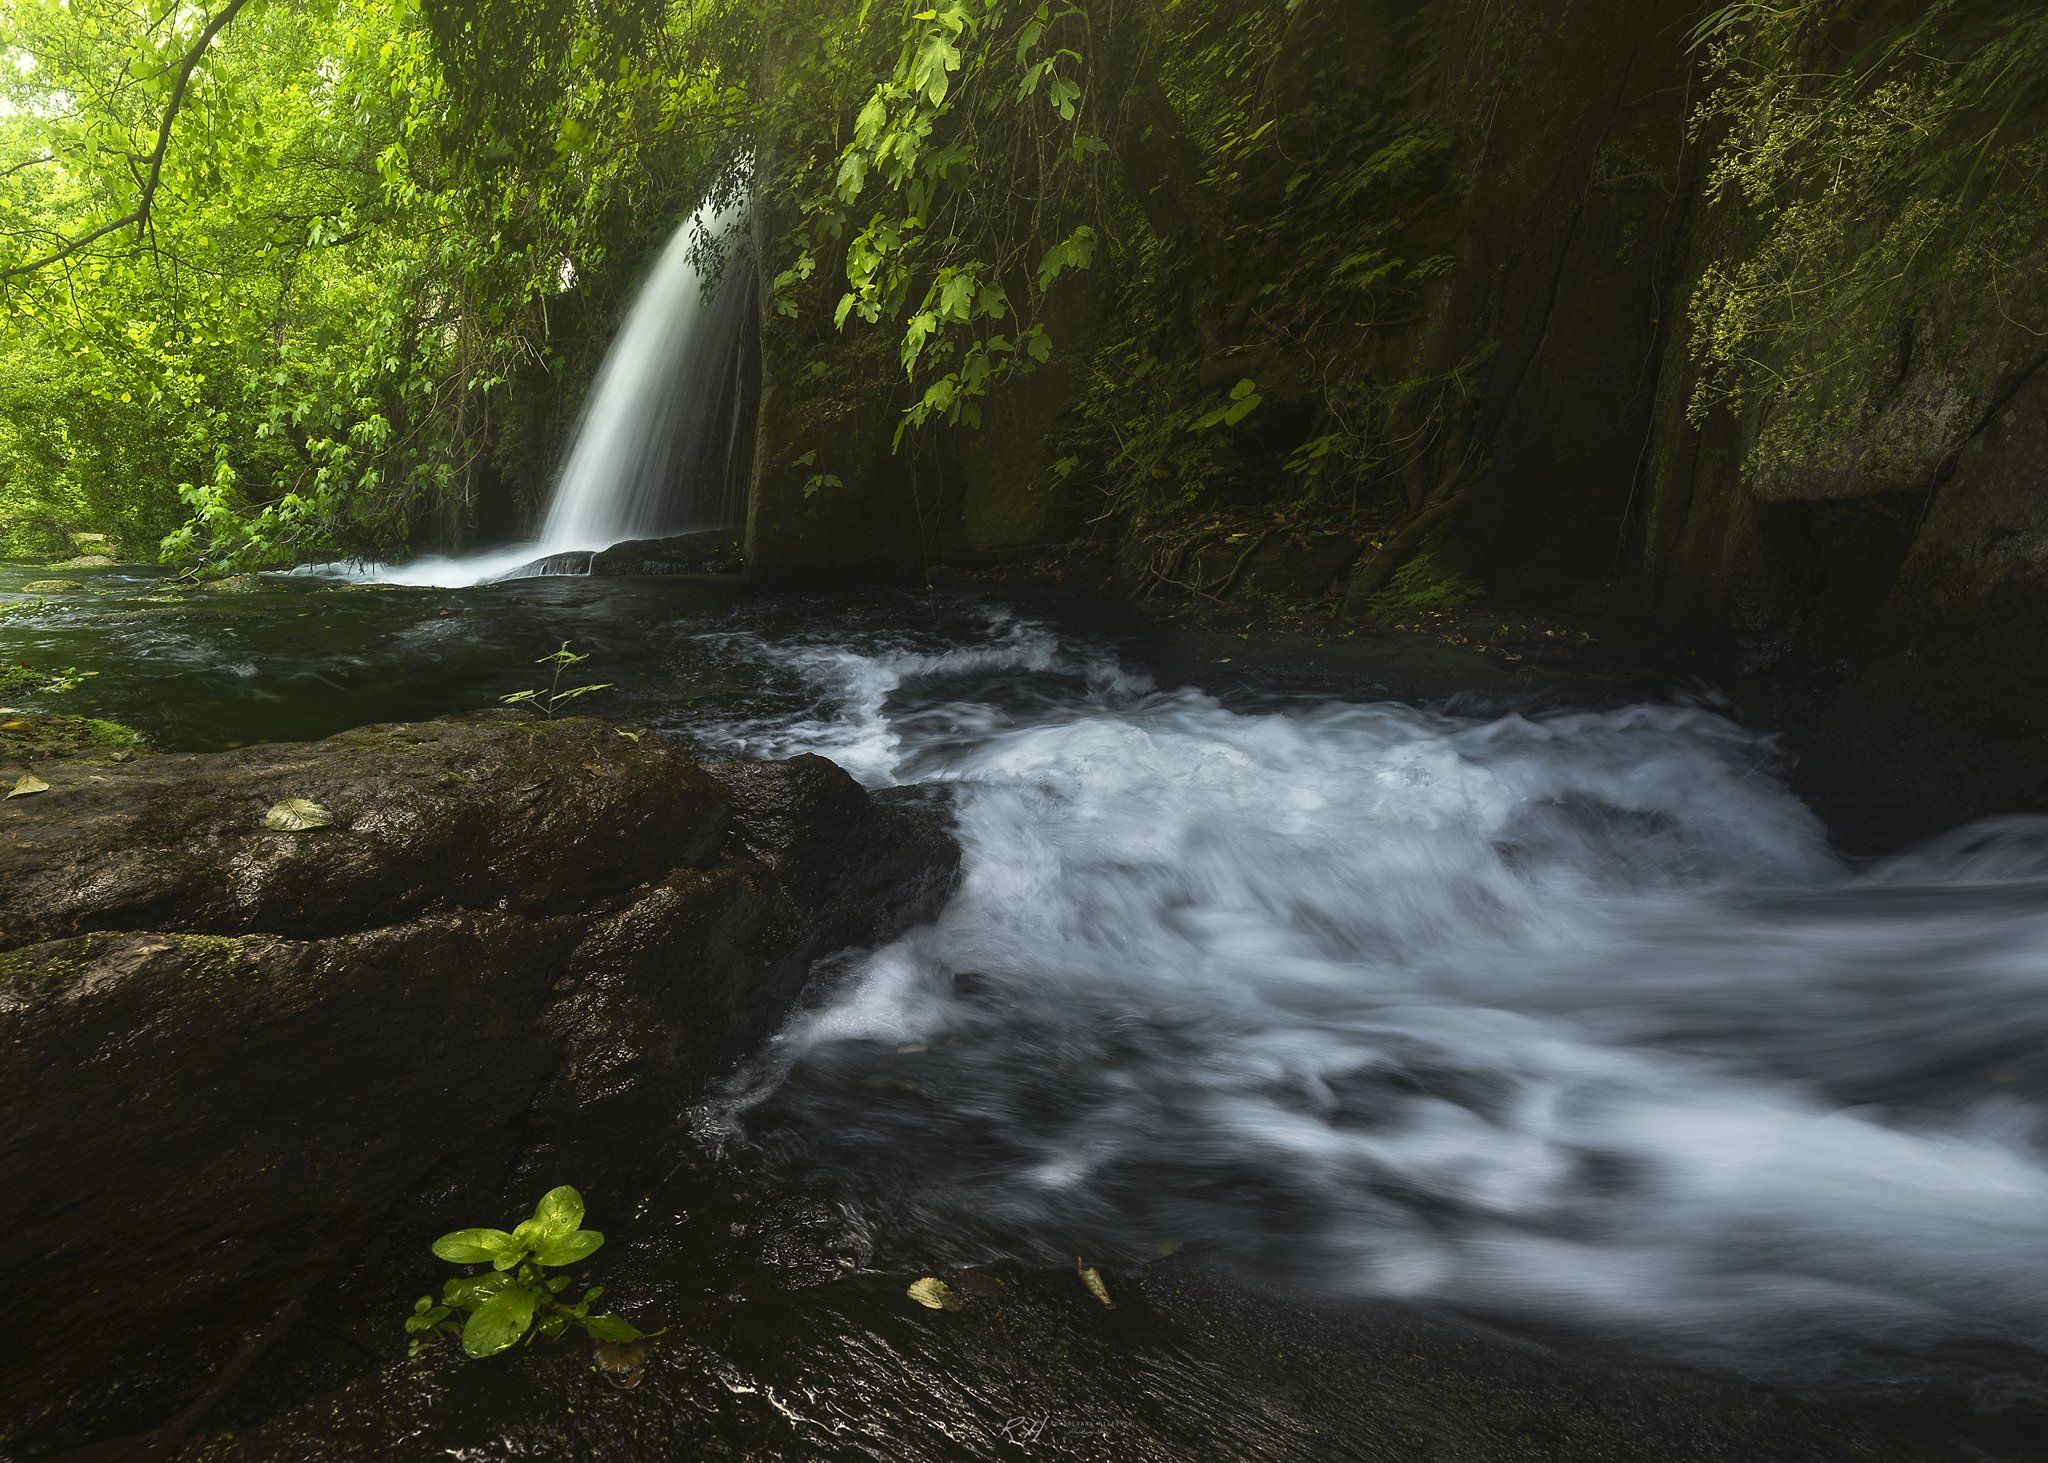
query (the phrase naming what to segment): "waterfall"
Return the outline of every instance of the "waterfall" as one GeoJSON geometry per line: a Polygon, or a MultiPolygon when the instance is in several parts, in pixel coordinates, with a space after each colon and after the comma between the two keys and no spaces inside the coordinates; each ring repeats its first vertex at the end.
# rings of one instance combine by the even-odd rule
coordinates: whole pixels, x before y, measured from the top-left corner
{"type": "Polygon", "coordinates": [[[752,272],[735,265],[707,284],[699,258],[736,226],[744,207],[704,203],[678,228],[658,256],[600,367],[582,411],[538,541],[460,557],[428,557],[393,566],[311,565],[306,572],[404,584],[458,587],[507,578],[587,572],[587,554],[622,542],[738,525],[745,493],[737,479],[744,465],[747,393],[747,326],[754,299],[752,272]]]}
{"type": "Polygon", "coordinates": [[[738,401],[738,367],[750,291],[729,271],[706,292],[693,247],[730,227],[732,210],[714,211],[708,203],[680,227],[661,253],[603,363],[578,426],[541,535],[540,554],[602,549],[618,542],[728,526],[727,481],[738,401]]]}

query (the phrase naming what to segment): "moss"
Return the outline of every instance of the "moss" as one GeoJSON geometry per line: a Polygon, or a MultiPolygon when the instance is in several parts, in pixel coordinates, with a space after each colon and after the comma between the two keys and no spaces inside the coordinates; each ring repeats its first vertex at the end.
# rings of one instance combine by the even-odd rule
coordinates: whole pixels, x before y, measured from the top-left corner
{"type": "Polygon", "coordinates": [[[22,664],[0,665],[0,694],[11,693],[33,694],[40,693],[60,693],[75,689],[83,680],[95,672],[82,672],[74,667],[51,670],[41,670],[22,664]]]}
{"type": "Polygon", "coordinates": [[[162,937],[177,947],[184,957],[188,977],[203,981],[216,982],[235,974],[244,965],[247,947],[252,939],[264,938],[259,936],[226,936],[183,934],[167,934],[162,937]]]}
{"type": "Polygon", "coordinates": [[[25,994],[32,984],[66,984],[87,966],[85,941],[57,941],[0,951],[0,991],[25,994]]]}
{"type": "Polygon", "coordinates": [[[233,974],[243,963],[248,942],[262,936],[222,936],[173,933],[92,932],[81,936],[42,942],[0,952],[0,989],[23,995],[60,991],[92,974],[111,948],[142,940],[161,941],[179,952],[188,978],[215,983],[233,974]]]}
{"type": "Polygon", "coordinates": [[[253,573],[237,573],[200,580],[198,587],[210,593],[219,594],[245,594],[262,592],[266,586],[260,575],[253,573]]]}
{"type": "Polygon", "coordinates": [[[124,750],[133,750],[143,746],[143,738],[139,732],[123,724],[99,718],[82,718],[91,745],[97,748],[124,750]]]}
{"type": "Polygon", "coordinates": [[[108,761],[125,760],[147,747],[141,733],[122,724],[98,718],[61,716],[15,711],[0,711],[0,765],[21,764],[58,760],[108,761]]]}

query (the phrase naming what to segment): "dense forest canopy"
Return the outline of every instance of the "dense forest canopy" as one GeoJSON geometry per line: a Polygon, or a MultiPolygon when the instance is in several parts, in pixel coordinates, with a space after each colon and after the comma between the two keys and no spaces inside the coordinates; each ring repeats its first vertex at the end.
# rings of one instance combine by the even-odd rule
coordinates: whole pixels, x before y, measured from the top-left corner
{"type": "Polygon", "coordinates": [[[444,498],[461,502],[492,439],[507,377],[549,352],[549,304],[583,274],[601,275],[704,185],[724,134],[705,129],[722,104],[714,68],[688,53],[688,36],[658,12],[601,15],[565,5],[483,23],[397,3],[229,1],[212,9],[85,0],[9,2],[0,22],[12,62],[0,71],[0,134],[7,167],[0,204],[0,283],[7,305],[0,476],[12,546],[33,547],[56,528],[110,529],[134,546],[259,564],[329,552],[390,553],[444,498]]]}
{"type": "MultiPolygon", "coordinates": [[[[1138,534],[1245,508],[1369,520],[1386,552],[1354,582],[1379,586],[1457,511],[1514,325],[1471,303],[1495,261],[1471,257],[1475,174],[1513,141],[1489,130],[1557,41],[1536,0],[931,0],[427,0],[0,0],[0,330],[0,552],[56,551],[80,528],[113,533],[133,552],[233,568],[399,551],[473,528],[477,499],[546,447],[530,426],[545,391],[575,396],[618,301],[651,251],[709,190],[755,190],[768,307],[811,343],[817,372],[860,384],[905,434],[975,428],[990,402],[1049,364],[1067,373],[1042,488],[1080,498],[1086,520],[1138,534]]],[[[2027,4],[1742,4],[1671,7],[1696,75],[1681,147],[1703,155],[1706,198],[1746,220],[1686,301],[1694,412],[1741,411],[1763,390],[1783,405],[1756,451],[1790,458],[1855,428],[1871,383],[1895,368],[1900,321],[1962,277],[1991,281],[1978,306],[2036,328],[2047,22],[2027,4]]],[[[1587,187],[1643,199],[1617,230],[1683,210],[1667,157],[1614,126],[1587,187]]],[[[806,491],[886,492],[820,465],[806,491]]]]}

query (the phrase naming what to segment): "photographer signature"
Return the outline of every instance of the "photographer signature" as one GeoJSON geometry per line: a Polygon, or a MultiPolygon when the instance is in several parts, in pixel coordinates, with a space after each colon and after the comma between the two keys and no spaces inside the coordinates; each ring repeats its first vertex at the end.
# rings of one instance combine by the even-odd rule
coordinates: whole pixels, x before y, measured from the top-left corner
{"type": "Polygon", "coordinates": [[[1056,1435],[1069,1438],[1102,1436],[1112,1430],[1110,1420],[1045,1412],[1037,1412],[1009,1418],[1002,1423],[1000,1434],[1005,1441],[1016,1443],[1038,1443],[1056,1435]]]}

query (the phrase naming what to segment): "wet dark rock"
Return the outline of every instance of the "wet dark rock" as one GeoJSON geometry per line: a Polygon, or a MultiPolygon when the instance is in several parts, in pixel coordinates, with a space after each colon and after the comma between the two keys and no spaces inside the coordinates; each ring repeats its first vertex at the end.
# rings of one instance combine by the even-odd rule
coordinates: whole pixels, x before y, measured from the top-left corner
{"type": "Polygon", "coordinates": [[[344,1273],[387,1228],[415,1249],[440,1229],[498,1218],[507,1189],[577,1182],[620,1216],[661,1176],[672,1115],[769,1037],[801,990],[814,954],[875,940],[932,911],[953,876],[951,840],[932,821],[876,804],[831,763],[712,764],[658,738],[591,721],[491,720],[374,727],[317,742],[198,754],[38,763],[49,790],[0,811],[0,1171],[8,1174],[0,1215],[11,1236],[0,1279],[36,1324],[36,1348],[0,1380],[0,1415],[33,1432],[64,1412],[67,1389],[96,1406],[96,1383],[147,1350],[159,1408],[134,1419],[152,1425],[226,1360],[239,1336],[344,1273]],[[287,798],[318,804],[332,822],[294,833],[266,827],[266,813],[287,798]]]}
{"type": "Polygon", "coordinates": [[[661,539],[630,541],[614,545],[592,556],[591,573],[599,575],[672,574],[687,573],[739,573],[744,567],[743,549],[737,533],[727,530],[709,530],[661,539]]]}
{"type": "Polygon", "coordinates": [[[707,530],[664,538],[626,541],[596,552],[581,551],[556,554],[534,561],[513,577],[556,574],[613,577],[701,574],[737,574],[745,570],[744,548],[736,532],[727,530],[707,530]]]}
{"type": "Polygon", "coordinates": [[[1443,1315],[1384,1303],[1307,1302],[1266,1293],[1189,1254],[1102,1273],[1115,1308],[1104,1308],[1068,1265],[910,1266],[873,1256],[860,1233],[834,1233],[836,1211],[763,1192],[731,1197],[731,1180],[681,1219],[657,1201],[668,1238],[612,1257],[606,1291],[670,1325],[630,1396],[615,1393],[587,1345],[537,1348],[503,1364],[474,1365],[446,1346],[422,1363],[366,1367],[315,1332],[295,1337],[296,1354],[226,1404],[187,1456],[210,1460],[383,1458],[399,1437],[419,1456],[544,1457],[564,1463],[713,1458],[1158,1460],[1496,1460],[1501,1463],[1937,1463],[2031,1457],[2029,1446],[1991,1423],[1960,1432],[1877,1410],[1795,1400],[1730,1381],[1592,1364],[1443,1315]],[[957,1311],[926,1309],[905,1294],[920,1274],[940,1277],[963,1302],[957,1311]]]}

